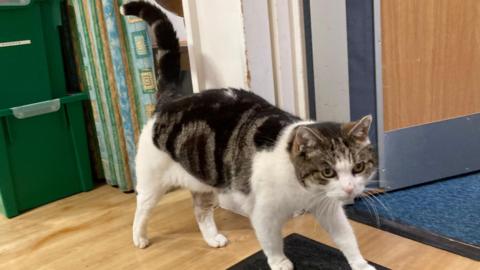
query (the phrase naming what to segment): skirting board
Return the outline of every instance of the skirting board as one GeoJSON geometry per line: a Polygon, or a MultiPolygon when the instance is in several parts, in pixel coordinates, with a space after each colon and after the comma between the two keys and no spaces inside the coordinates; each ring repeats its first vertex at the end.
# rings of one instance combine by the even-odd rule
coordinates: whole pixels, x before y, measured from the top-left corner
{"type": "Polygon", "coordinates": [[[440,235],[435,234],[435,233],[411,226],[380,217],[377,224],[375,219],[371,217],[370,213],[366,213],[358,210],[352,207],[346,209],[346,212],[349,219],[368,225],[372,227],[386,231],[407,238],[441,249],[478,261],[480,261],[480,248],[476,246],[471,245],[440,235]]]}
{"type": "Polygon", "coordinates": [[[381,187],[388,190],[397,189],[457,175],[476,171],[480,169],[480,114],[472,115],[423,125],[396,130],[384,134],[384,161],[381,169],[381,187]]]}

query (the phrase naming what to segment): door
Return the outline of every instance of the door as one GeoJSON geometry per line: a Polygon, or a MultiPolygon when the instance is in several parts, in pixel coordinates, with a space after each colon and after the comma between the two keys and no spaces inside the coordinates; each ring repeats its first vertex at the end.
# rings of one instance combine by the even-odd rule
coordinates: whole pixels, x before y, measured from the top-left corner
{"type": "Polygon", "coordinates": [[[379,127],[380,171],[381,185],[388,189],[395,189],[422,183],[459,174],[480,170],[480,0],[389,0],[385,1],[375,0],[376,17],[377,59],[377,100],[377,109],[381,114],[379,127]]]}

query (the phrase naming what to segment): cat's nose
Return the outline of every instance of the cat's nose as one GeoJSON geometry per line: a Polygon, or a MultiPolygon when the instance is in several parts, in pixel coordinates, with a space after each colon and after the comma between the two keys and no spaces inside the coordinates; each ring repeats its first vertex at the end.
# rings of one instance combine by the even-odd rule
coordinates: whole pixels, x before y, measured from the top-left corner
{"type": "Polygon", "coordinates": [[[351,195],[353,193],[353,189],[354,189],[352,184],[350,184],[348,185],[343,187],[343,190],[349,195],[351,195]]]}

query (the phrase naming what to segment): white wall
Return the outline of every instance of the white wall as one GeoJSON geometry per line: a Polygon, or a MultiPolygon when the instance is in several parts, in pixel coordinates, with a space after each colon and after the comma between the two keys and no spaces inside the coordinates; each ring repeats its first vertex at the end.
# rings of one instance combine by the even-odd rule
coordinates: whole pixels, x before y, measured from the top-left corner
{"type": "Polygon", "coordinates": [[[304,31],[303,0],[269,0],[271,33],[272,39],[272,50],[273,56],[276,97],[277,105],[283,109],[304,118],[308,118],[308,100],[307,89],[306,66],[305,39],[304,31]]]}
{"type": "Polygon", "coordinates": [[[241,0],[244,22],[244,28],[246,43],[247,62],[249,74],[249,89],[275,105],[276,101],[272,51],[272,41],[270,32],[269,9],[268,1],[264,0],[241,0]]]}
{"type": "Polygon", "coordinates": [[[195,92],[211,88],[226,87],[236,87],[250,90],[283,109],[302,117],[307,117],[306,73],[302,0],[183,0],[193,86],[195,92]]]}
{"type": "Polygon", "coordinates": [[[247,67],[244,29],[241,2],[238,0],[204,0],[200,1],[192,0],[183,0],[189,52],[190,57],[193,81],[193,87],[195,92],[211,88],[228,87],[248,88],[247,67]]]}
{"type": "Polygon", "coordinates": [[[347,27],[346,24],[346,0],[311,0],[310,5],[312,33],[312,44],[314,68],[316,109],[317,113],[317,120],[322,121],[350,121],[350,115],[349,86],[348,69],[347,27]]]}

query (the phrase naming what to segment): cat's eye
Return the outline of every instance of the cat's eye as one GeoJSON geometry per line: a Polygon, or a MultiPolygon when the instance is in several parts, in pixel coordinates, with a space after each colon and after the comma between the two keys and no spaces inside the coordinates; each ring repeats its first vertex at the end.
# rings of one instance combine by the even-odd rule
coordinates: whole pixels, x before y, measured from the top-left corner
{"type": "Polygon", "coordinates": [[[352,171],[354,174],[358,174],[364,171],[365,169],[365,164],[364,162],[360,162],[356,164],[355,165],[352,170],[352,171]]]}
{"type": "Polygon", "coordinates": [[[336,176],[336,172],[331,168],[327,167],[328,168],[324,168],[321,172],[321,175],[325,178],[332,178],[336,176]]]}

